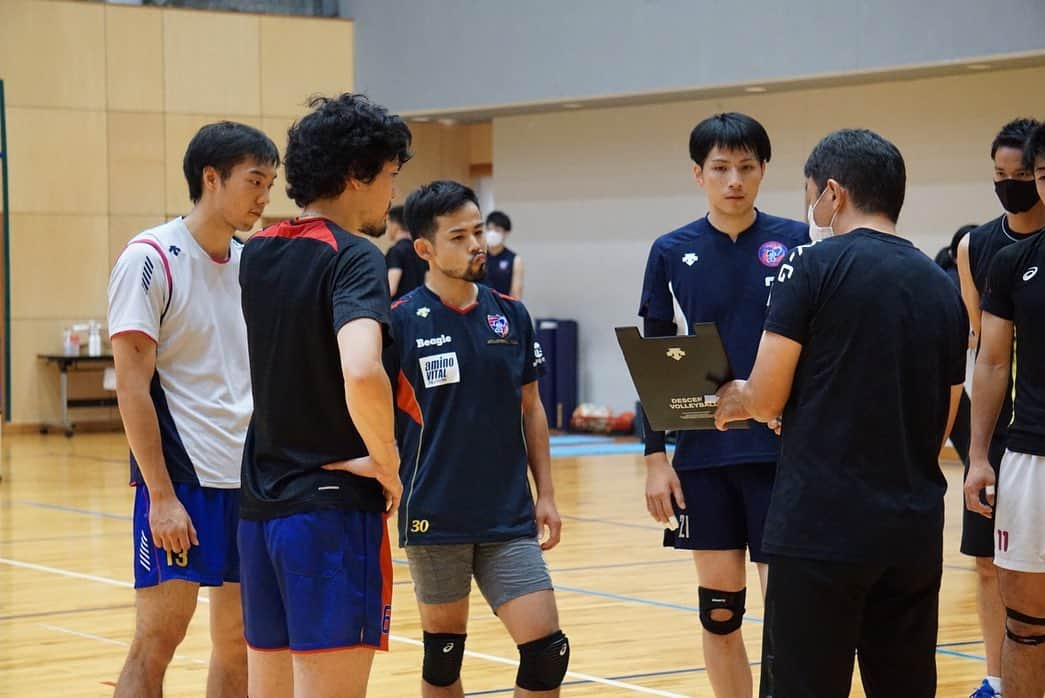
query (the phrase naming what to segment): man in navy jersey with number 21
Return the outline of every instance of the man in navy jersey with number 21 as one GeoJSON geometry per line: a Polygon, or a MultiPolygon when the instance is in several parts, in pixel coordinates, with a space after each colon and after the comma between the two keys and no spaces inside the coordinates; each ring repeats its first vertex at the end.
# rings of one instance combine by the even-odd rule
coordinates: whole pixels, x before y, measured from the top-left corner
{"type": "MultiPolygon", "coordinates": [[[[715,322],[736,377],[746,377],[750,372],[763,329],[770,286],[791,249],[808,242],[807,225],[756,210],[755,201],[771,155],[771,145],[765,129],[755,119],[740,113],[723,113],[702,120],[691,132],[689,147],[695,180],[707,194],[708,214],[658,238],[651,247],[644,280],[640,308],[646,337],[689,334],[693,323],[715,322]]],[[[764,593],[767,559],[760,544],[779,451],[779,438],[762,423],[739,431],[680,431],[673,461],[666,458],[664,433],[651,431],[647,422],[645,447],[647,471],[646,504],[652,518],[666,524],[677,515],[678,530],[666,532],[664,545],[693,552],[698,577],[700,617],[704,629],[702,647],[710,681],[716,697],[741,698],[752,695],[752,675],[741,632],[746,596],[745,547],[758,568],[764,593]]]]}
{"type": "Polygon", "coordinates": [[[515,696],[557,696],[569,662],[569,643],[560,628],[551,579],[542,552],[558,544],[562,523],[554,502],[547,420],[536,389],[545,361],[523,303],[476,283],[484,278],[487,246],[477,198],[473,190],[453,181],[436,181],[413,192],[405,203],[405,222],[414,238],[415,251],[430,265],[425,283],[392,306],[392,326],[395,346],[387,361],[396,377],[397,428],[404,495],[399,508],[399,533],[409,561],[424,631],[423,698],[463,697],[460,670],[463,657],[472,578],[519,648],[520,659],[515,696]],[[528,466],[538,490],[535,506],[527,476],[528,466]],[[547,527],[548,535],[542,544],[537,540],[547,527]]]}

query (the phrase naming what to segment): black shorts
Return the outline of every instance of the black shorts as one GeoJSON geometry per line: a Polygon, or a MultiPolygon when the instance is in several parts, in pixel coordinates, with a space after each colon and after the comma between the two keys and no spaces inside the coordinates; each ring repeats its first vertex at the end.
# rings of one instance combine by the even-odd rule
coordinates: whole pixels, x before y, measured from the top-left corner
{"type": "MultiPolygon", "coordinates": [[[[969,511],[965,504],[963,495],[963,519],[960,552],[968,556],[994,558],[994,518],[989,519],[977,513],[969,511]]],[[[1005,440],[996,438],[992,438],[989,448],[989,461],[994,470],[997,482],[1002,458],[1005,452],[1005,440]]],[[[968,464],[966,463],[963,479],[963,484],[968,473],[968,464]]]]}
{"type": "Polygon", "coordinates": [[[749,550],[752,562],[765,562],[769,559],[762,551],[763,532],[775,475],[775,463],[748,463],[696,470],[682,471],[678,473],[687,507],[683,510],[675,509],[680,528],[675,531],[665,530],[663,546],[687,550],[749,550]]]}
{"type": "Polygon", "coordinates": [[[833,562],[778,556],[772,556],[769,566],[760,696],[776,698],[836,698],[850,695],[855,657],[859,659],[861,678],[867,696],[904,696],[908,698],[934,698],[937,684],[935,657],[938,622],[938,605],[942,563],[916,562],[899,565],[833,562]]]}

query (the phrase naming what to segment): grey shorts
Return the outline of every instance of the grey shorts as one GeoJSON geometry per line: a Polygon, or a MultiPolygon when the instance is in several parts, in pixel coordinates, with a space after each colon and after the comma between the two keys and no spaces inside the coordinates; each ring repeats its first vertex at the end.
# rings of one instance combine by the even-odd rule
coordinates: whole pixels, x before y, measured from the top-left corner
{"type": "Polygon", "coordinates": [[[441,604],[455,602],[467,597],[471,590],[471,580],[473,575],[481,592],[494,612],[506,602],[534,592],[553,589],[549,571],[536,538],[520,538],[509,541],[473,544],[406,546],[405,550],[409,563],[418,601],[425,604],[441,604]]]}

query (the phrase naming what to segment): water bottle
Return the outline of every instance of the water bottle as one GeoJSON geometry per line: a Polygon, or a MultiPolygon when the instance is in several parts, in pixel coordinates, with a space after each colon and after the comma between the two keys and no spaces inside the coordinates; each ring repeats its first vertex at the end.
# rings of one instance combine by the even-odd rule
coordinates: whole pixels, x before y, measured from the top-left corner
{"type": "Polygon", "coordinates": [[[65,328],[63,335],[63,354],[66,356],[79,356],[79,337],[69,328],[65,328]]]}
{"type": "Polygon", "coordinates": [[[89,324],[88,345],[88,356],[97,357],[101,355],[101,338],[100,331],[101,325],[97,322],[92,320],[89,324]]]}

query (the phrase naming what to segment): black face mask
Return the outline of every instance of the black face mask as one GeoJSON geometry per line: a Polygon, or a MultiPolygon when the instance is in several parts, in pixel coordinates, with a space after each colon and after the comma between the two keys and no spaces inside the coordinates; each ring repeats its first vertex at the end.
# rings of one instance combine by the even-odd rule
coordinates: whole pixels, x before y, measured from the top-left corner
{"type": "Polygon", "coordinates": [[[1035,182],[1031,180],[1007,179],[995,182],[995,192],[1005,210],[1010,213],[1017,214],[1029,211],[1040,201],[1035,182]]]}

